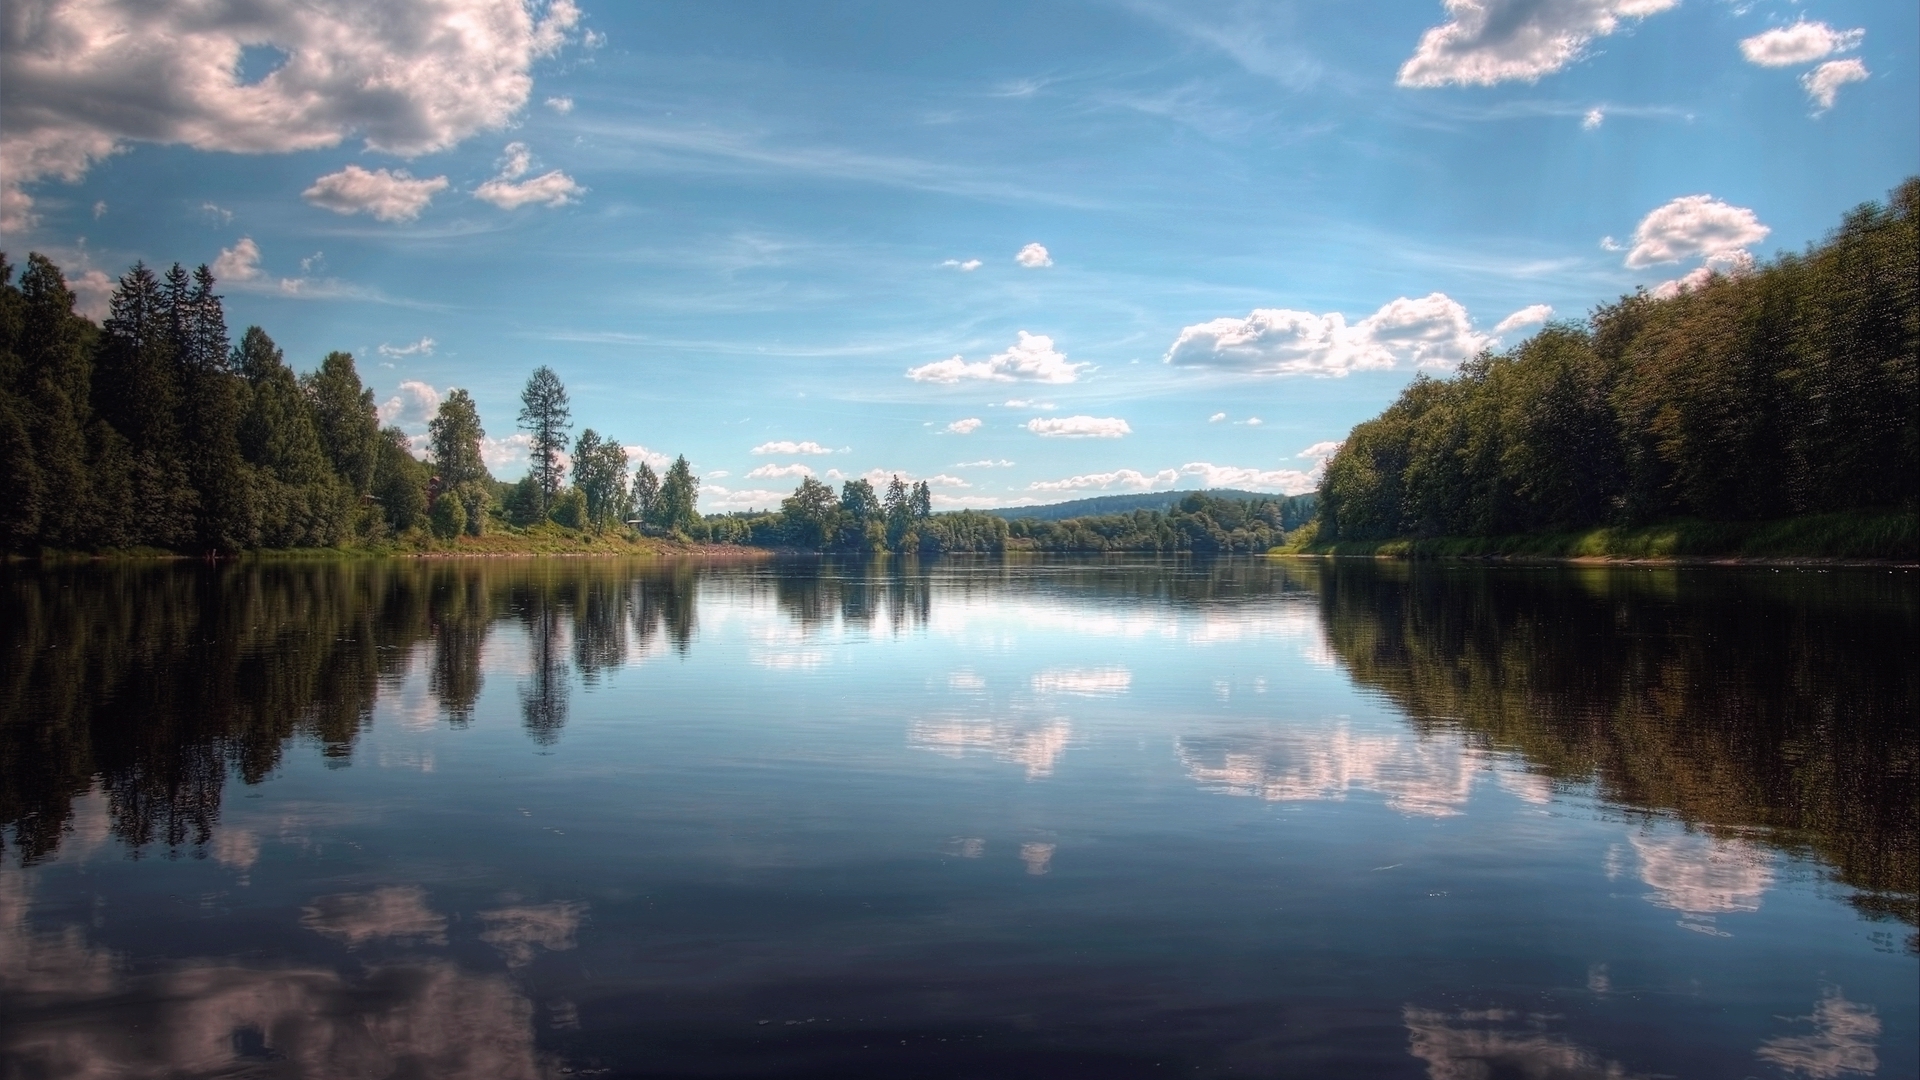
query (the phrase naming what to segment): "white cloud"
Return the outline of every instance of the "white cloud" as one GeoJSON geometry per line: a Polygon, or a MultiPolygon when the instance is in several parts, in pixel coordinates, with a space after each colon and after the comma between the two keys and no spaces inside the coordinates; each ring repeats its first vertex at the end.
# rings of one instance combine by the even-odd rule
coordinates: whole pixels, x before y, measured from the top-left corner
{"type": "Polygon", "coordinates": [[[549,96],[544,103],[548,109],[563,115],[568,114],[574,109],[574,100],[569,96],[549,96]]]}
{"type": "Polygon", "coordinates": [[[1398,73],[1398,84],[1411,87],[1435,87],[1448,84],[1487,85],[1513,80],[1534,81],[1581,59],[1590,40],[1615,34],[1624,19],[1641,19],[1674,8],[1679,0],[1443,0],[1449,21],[1428,30],[1398,73]]]}
{"type": "Polygon", "coordinates": [[[105,216],[108,211],[108,203],[104,200],[97,200],[92,209],[92,215],[94,220],[98,220],[105,216]]]}
{"type": "Polygon", "coordinates": [[[263,273],[259,265],[260,252],[256,243],[249,237],[243,237],[231,248],[223,248],[211,266],[211,271],[217,280],[232,283],[255,281],[262,277],[263,273]]]}
{"type": "Polygon", "coordinates": [[[367,212],[378,220],[392,222],[413,221],[430,204],[435,194],[448,188],[450,181],[444,176],[416,180],[405,170],[390,170],[383,168],[371,171],[349,163],[342,171],[318,177],[301,195],[312,204],[345,215],[367,212]]]}
{"type": "Polygon", "coordinates": [[[104,319],[110,313],[110,299],[116,283],[103,272],[97,269],[88,269],[68,282],[69,287],[76,297],[76,310],[81,314],[98,321],[104,319]]]}
{"type": "Polygon", "coordinates": [[[560,207],[576,200],[588,190],[560,170],[553,170],[527,180],[519,180],[531,169],[532,155],[525,143],[513,142],[505,148],[498,175],[480,185],[474,192],[476,198],[508,210],[531,204],[560,207]]]}
{"type": "Polygon", "coordinates": [[[1183,477],[1198,478],[1203,488],[1229,488],[1296,495],[1315,490],[1319,479],[1312,473],[1289,469],[1264,470],[1257,468],[1218,465],[1202,462],[1184,464],[1179,471],[1183,477]]]}
{"type": "Polygon", "coordinates": [[[420,340],[399,347],[384,342],[376,349],[380,354],[392,358],[399,358],[417,355],[433,355],[437,343],[430,337],[423,336],[420,340]]]}
{"type": "Polygon", "coordinates": [[[814,441],[796,441],[781,440],[766,442],[754,447],[749,453],[756,455],[778,454],[783,455],[828,455],[834,451],[814,441]]]}
{"type": "Polygon", "coordinates": [[[1100,418],[1084,415],[1067,417],[1031,419],[1025,426],[1030,432],[1043,437],[1084,438],[1118,438],[1131,433],[1131,428],[1124,419],[1112,417],[1100,418]]]}
{"type": "Polygon", "coordinates": [[[983,459],[977,461],[958,463],[952,467],[959,468],[983,468],[1012,467],[1016,462],[1003,459],[998,460],[990,459],[983,459]]]}
{"type": "MultiPolygon", "coordinates": [[[[910,484],[923,481],[931,488],[971,488],[972,484],[965,479],[947,474],[938,474],[923,476],[904,470],[879,468],[865,470],[858,478],[866,480],[882,492],[894,476],[899,476],[903,482],[910,484]]],[[[827,474],[831,479],[842,480],[852,478],[834,469],[827,474]]]]}
{"type": "Polygon", "coordinates": [[[382,424],[424,424],[436,414],[441,398],[439,392],[429,384],[420,381],[408,380],[401,383],[397,394],[381,405],[378,411],[382,424]]]}
{"type": "Polygon", "coordinates": [[[1754,64],[1767,67],[1792,66],[1811,62],[1838,52],[1849,51],[1859,46],[1864,37],[1865,29],[1836,30],[1824,22],[1803,20],[1788,27],[1777,27],[1740,41],[1740,48],[1745,59],[1754,64]]]}
{"type": "Polygon", "coordinates": [[[1340,448],[1345,440],[1330,440],[1316,443],[1304,449],[1295,455],[1297,458],[1322,463],[1331,458],[1340,448]]]}
{"type": "Polygon", "coordinates": [[[1751,209],[1734,206],[1705,194],[1677,198],[1650,212],[1638,225],[1624,265],[1634,269],[1696,257],[1712,257],[1739,251],[1764,239],[1772,230],[1759,221],[1751,209]]]}
{"type": "Polygon", "coordinates": [[[814,476],[814,469],[804,464],[780,465],[768,462],[751,470],[745,476],[749,479],[782,479],[814,476]]]}
{"type": "Polygon", "coordinates": [[[712,479],[719,479],[731,477],[731,472],[728,470],[721,469],[719,470],[708,470],[705,474],[705,478],[712,479]]]}
{"type": "Polygon", "coordinates": [[[1069,362],[1064,353],[1058,351],[1050,337],[1021,330],[1015,343],[1002,353],[994,354],[986,361],[967,362],[961,355],[909,369],[906,376],[915,381],[949,384],[972,379],[1004,382],[1025,381],[1060,384],[1077,381],[1079,371],[1091,364],[1069,362]]]}
{"type": "Polygon", "coordinates": [[[1217,423],[1227,420],[1227,412],[1216,412],[1208,418],[1208,423],[1217,423]]]}
{"type": "Polygon", "coordinates": [[[950,259],[942,261],[941,266],[955,268],[965,272],[972,272],[983,265],[982,261],[976,258],[964,260],[950,259]]]}
{"type": "Polygon", "coordinates": [[[1454,364],[1482,350],[1489,338],[1474,331],[1465,308],[1444,294],[1437,292],[1422,298],[1398,298],[1350,326],[1341,312],[1322,314],[1284,309],[1257,309],[1244,318],[1225,317],[1185,327],[1165,355],[1165,362],[1179,366],[1210,367],[1251,374],[1308,374],[1341,377],[1354,370],[1394,367],[1402,359],[1423,367],[1454,364]]]}
{"type": "Polygon", "coordinates": [[[949,433],[965,435],[970,434],[982,426],[982,421],[977,418],[966,418],[949,423],[945,430],[949,433]]]}
{"type": "Polygon", "coordinates": [[[789,495],[790,491],[767,489],[732,489],[716,484],[703,484],[700,491],[700,503],[704,513],[718,513],[749,510],[777,509],[781,502],[789,495]]]}
{"type": "Polygon", "coordinates": [[[1603,250],[1611,252],[1616,252],[1624,250],[1624,246],[1618,242],[1615,238],[1610,235],[1601,238],[1599,245],[1603,250]]]}
{"type": "Polygon", "coordinates": [[[1865,81],[1871,74],[1862,61],[1855,58],[1825,62],[1802,77],[1801,81],[1811,100],[1815,102],[1821,112],[1832,108],[1836,101],[1839,88],[1847,83],[1865,81]]]}
{"type": "Polygon", "coordinates": [[[1595,107],[1588,110],[1584,115],[1582,121],[1582,129],[1587,130],[1595,130],[1603,124],[1606,115],[1602,108],[1595,107]]]}
{"type": "Polygon", "coordinates": [[[1250,417],[1245,420],[1234,422],[1238,425],[1245,426],[1262,426],[1264,422],[1260,417],[1250,417]]]}
{"type": "MultiPolygon", "coordinates": [[[[623,445],[631,468],[637,469],[638,465],[643,462],[647,464],[657,472],[667,468],[672,458],[668,455],[639,444],[623,445]]],[[[724,472],[709,473],[710,476],[725,476],[724,472]]]]}
{"type": "Polygon", "coordinates": [[[1051,492],[1122,489],[1143,491],[1158,487],[1169,487],[1179,481],[1179,471],[1167,468],[1151,475],[1130,469],[1120,469],[1109,472],[1084,474],[1053,481],[1036,481],[1028,485],[1028,490],[1051,492]]]}
{"type": "Polygon", "coordinates": [[[212,202],[208,201],[202,203],[200,210],[211,222],[223,225],[230,224],[234,216],[231,210],[221,207],[212,202]]]}
{"type": "Polygon", "coordinates": [[[1015,261],[1024,268],[1041,268],[1053,266],[1053,261],[1047,248],[1037,242],[1025,245],[1015,256],[1015,261]]]}
{"type": "Polygon", "coordinates": [[[1552,316],[1554,309],[1548,304],[1533,304],[1516,311],[1499,322],[1492,331],[1495,336],[1504,334],[1519,327],[1544,323],[1552,316]]]}
{"type": "Polygon", "coordinates": [[[1028,399],[1010,399],[1004,403],[1004,407],[1022,409],[1031,409],[1039,411],[1051,411],[1058,408],[1057,404],[1028,399]]]}
{"type": "Polygon", "coordinates": [[[1716,275],[1737,275],[1750,271],[1755,263],[1752,256],[1743,249],[1716,253],[1708,257],[1704,264],[1679,278],[1665,281],[1654,287],[1649,293],[1656,298],[1668,298],[1703,286],[1716,275]]]}
{"type": "Polygon", "coordinates": [[[9,218],[30,217],[31,200],[19,187],[53,176],[72,182],[130,141],[185,145],[207,151],[275,153],[329,148],[358,135],[369,149],[409,157],[451,147],[476,132],[505,126],[524,105],[532,87],[531,65],[564,45],[581,16],[574,0],[556,0],[538,10],[523,0],[428,0],[373,8],[357,0],[269,0],[223,5],[133,4],[79,0],[35,3],[26,12],[10,8],[0,53],[7,75],[7,122],[0,134],[0,158],[8,162],[2,202],[9,218]],[[261,80],[242,82],[239,63],[245,47],[268,45],[286,54],[285,62],[261,80]]]}
{"type": "Polygon", "coordinates": [[[496,472],[527,464],[530,460],[531,435],[522,432],[503,438],[486,437],[482,441],[482,457],[489,469],[496,472]]]}

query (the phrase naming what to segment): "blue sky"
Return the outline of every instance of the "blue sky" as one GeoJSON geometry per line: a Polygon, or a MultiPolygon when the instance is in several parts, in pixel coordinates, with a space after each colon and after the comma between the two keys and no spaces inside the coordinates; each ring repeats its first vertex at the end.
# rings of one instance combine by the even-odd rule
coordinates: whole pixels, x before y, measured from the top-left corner
{"type": "Polygon", "coordinates": [[[1641,0],[1414,0],[1374,3],[683,4],[429,0],[407,5],[235,0],[194,9],[104,0],[26,0],[8,7],[0,97],[5,250],[54,256],[97,311],[109,280],[135,260],[214,264],[234,329],[262,324],[303,370],[333,348],[351,351],[393,421],[420,432],[433,402],[455,386],[474,392],[503,478],[525,469],[513,422],[527,372],[551,364],[571,390],[575,422],[653,454],[689,456],[710,510],[771,505],[806,472],[831,480],[877,472],[929,479],[939,507],[1012,504],[1175,486],[1306,490],[1325,446],[1383,407],[1418,370],[1440,375],[1478,347],[1516,344],[1546,315],[1568,319],[1639,285],[1657,289],[1818,240],[1847,210],[1920,171],[1920,16],[1911,2],[1641,0]]]}

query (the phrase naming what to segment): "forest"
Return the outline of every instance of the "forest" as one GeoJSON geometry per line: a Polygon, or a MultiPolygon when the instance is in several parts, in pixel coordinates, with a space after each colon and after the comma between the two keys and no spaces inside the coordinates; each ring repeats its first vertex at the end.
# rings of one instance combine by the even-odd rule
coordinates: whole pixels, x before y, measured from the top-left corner
{"type": "Polygon", "coordinates": [[[1324,473],[1316,542],[1379,540],[1398,537],[1486,537],[1689,519],[1732,523],[1875,510],[1912,516],[1920,479],[1920,385],[1916,380],[1916,351],[1920,338],[1920,179],[1909,179],[1882,204],[1857,207],[1822,244],[1664,296],[1638,292],[1595,310],[1584,323],[1553,323],[1509,352],[1481,354],[1448,380],[1419,377],[1380,415],[1355,427],[1324,473]]]}

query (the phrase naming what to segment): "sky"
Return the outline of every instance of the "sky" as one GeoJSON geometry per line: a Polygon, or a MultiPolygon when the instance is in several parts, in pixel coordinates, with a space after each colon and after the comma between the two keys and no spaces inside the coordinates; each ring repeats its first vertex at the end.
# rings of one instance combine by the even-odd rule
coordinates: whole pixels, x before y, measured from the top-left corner
{"type": "Polygon", "coordinates": [[[1819,241],[1847,211],[1920,172],[1920,7],[1906,0],[1380,0],[1376,2],[660,3],[596,0],[226,0],[160,5],[134,0],[12,0],[0,20],[0,247],[16,265],[38,250],[62,265],[88,314],[102,315],[114,279],[135,262],[212,266],[234,331],[260,324],[304,371],[335,349],[353,353],[387,420],[416,434],[453,387],[477,398],[495,476],[515,480],[527,467],[518,396],[532,368],[551,365],[570,391],[573,419],[653,463],[687,455],[709,512],[773,506],[804,477],[927,480],[937,509],[1043,503],[1110,493],[1213,486],[1300,493],[1351,426],[1381,411],[1416,374],[1444,377],[1463,359],[1641,288],[1663,292],[1819,241]]]}

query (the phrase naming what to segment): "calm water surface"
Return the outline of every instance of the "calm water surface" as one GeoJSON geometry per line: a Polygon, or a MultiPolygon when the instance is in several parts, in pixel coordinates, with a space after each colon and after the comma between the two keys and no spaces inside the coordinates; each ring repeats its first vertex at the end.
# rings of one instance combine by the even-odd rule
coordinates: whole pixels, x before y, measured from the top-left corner
{"type": "Polygon", "coordinates": [[[683,566],[562,560],[44,571],[0,575],[0,1077],[875,1076],[906,1077],[1365,1076],[1455,1078],[1916,1076],[1920,981],[1915,936],[1920,593],[1909,571],[1495,569],[1126,560],[683,566]]]}

